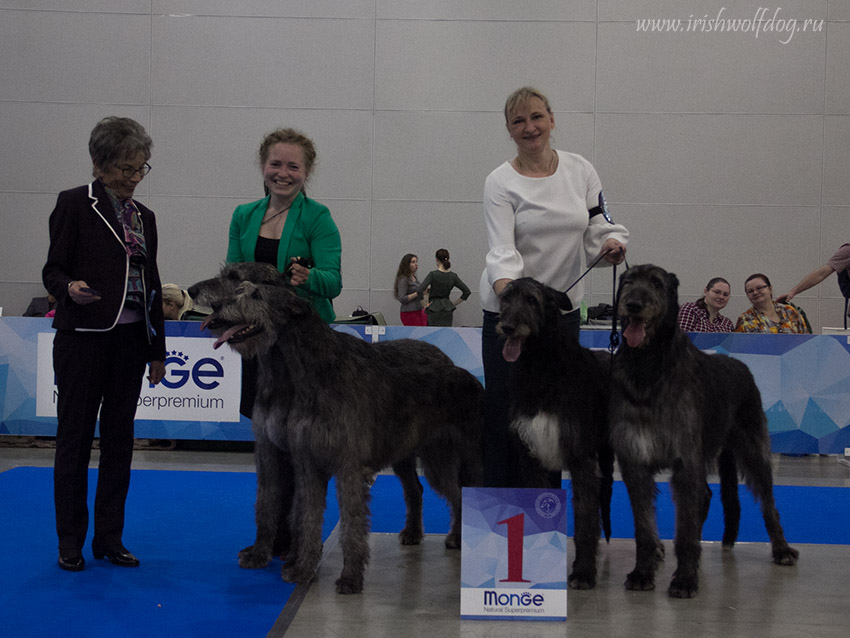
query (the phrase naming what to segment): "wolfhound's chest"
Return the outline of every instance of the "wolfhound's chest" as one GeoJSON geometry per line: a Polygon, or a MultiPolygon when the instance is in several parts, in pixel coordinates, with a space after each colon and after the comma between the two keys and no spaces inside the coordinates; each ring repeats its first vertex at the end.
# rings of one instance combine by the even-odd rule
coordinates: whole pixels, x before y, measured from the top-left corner
{"type": "Polygon", "coordinates": [[[640,407],[628,402],[617,405],[616,401],[612,402],[611,410],[610,437],[615,452],[619,457],[629,458],[641,463],[661,467],[669,466],[683,449],[699,446],[701,442],[692,435],[695,413],[686,406],[671,399],[640,407]]]}
{"type": "Polygon", "coordinates": [[[562,425],[559,419],[548,413],[540,412],[532,416],[521,415],[514,418],[512,426],[533,455],[539,460],[544,467],[551,470],[558,470],[564,467],[561,438],[562,432],[562,425]]]}

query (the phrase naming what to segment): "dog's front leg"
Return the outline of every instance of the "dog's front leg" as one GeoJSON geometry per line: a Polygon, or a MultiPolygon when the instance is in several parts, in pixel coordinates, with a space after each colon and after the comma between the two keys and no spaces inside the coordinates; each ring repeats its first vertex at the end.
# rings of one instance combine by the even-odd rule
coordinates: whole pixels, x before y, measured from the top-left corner
{"type": "Polygon", "coordinates": [[[290,520],[293,531],[293,547],[281,572],[283,580],[288,582],[309,583],[315,576],[322,553],[322,545],[321,532],[324,514],[329,477],[325,475],[304,458],[305,454],[294,451],[292,456],[295,466],[296,495],[290,520]]]}
{"type": "Polygon", "coordinates": [[[599,481],[595,469],[595,459],[579,459],[570,463],[570,469],[572,487],[575,529],[574,535],[575,557],[572,571],[568,579],[569,587],[576,589],[590,589],[595,587],[597,570],[596,565],[596,554],[599,536],[600,523],[599,514],[599,481]]]}
{"type": "Polygon", "coordinates": [[[625,584],[626,589],[643,591],[655,589],[654,579],[661,543],[658,535],[655,514],[655,497],[656,487],[652,473],[647,469],[636,464],[632,464],[619,459],[622,476],[628,491],[634,516],[636,549],[636,562],[633,571],[628,574],[625,584]]]}
{"type": "Polygon", "coordinates": [[[676,513],[675,551],[677,560],[677,566],[668,589],[669,596],[677,598],[691,598],[697,595],[698,588],[698,571],[701,552],[700,540],[703,521],[703,496],[706,484],[706,476],[692,468],[684,467],[675,467],[670,482],[676,513]]]}
{"type": "Polygon", "coordinates": [[[340,539],[343,555],[343,568],[340,576],[336,583],[337,593],[344,594],[361,593],[363,586],[364,571],[370,557],[369,538],[370,527],[369,516],[369,490],[363,480],[361,467],[337,475],[337,492],[340,514],[340,539]]]}
{"type": "Polygon", "coordinates": [[[291,490],[292,486],[283,480],[284,475],[290,476],[292,472],[284,472],[284,464],[288,462],[288,455],[276,447],[264,433],[264,429],[255,422],[255,462],[257,473],[257,493],[255,509],[256,537],[254,544],[239,551],[239,566],[245,568],[261,568],[269,565],[275,546],[275,540],[281,526],[286,524],[285,518],[282,519],[281,506],[284,490],[291,490]]]}

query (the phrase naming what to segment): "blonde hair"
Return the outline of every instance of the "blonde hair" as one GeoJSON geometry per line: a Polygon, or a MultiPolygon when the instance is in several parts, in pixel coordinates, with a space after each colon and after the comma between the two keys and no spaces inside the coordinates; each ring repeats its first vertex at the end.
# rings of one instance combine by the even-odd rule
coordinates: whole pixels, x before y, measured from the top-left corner
{"type": "Polygon", "coordinates": [[[547,97],[535,88],[527,86],[516,90],[507,99],[505,105],[504,112],[506,124],[510,124],[510,117],[520,106],[525,104],[531,99],[536,98],[542,101],[548,113],[552,115],[552,110],[547,97]]]}
{"type": "Polygon", "coordinates": [[[193,308],[194,304],[188,293],[175,284],[171,283],[162,284],[162,297],[164,302],[168,301],[178,305],[179,309],[178,314],[178,320],[182,318],[183,314],[193,308]]]}

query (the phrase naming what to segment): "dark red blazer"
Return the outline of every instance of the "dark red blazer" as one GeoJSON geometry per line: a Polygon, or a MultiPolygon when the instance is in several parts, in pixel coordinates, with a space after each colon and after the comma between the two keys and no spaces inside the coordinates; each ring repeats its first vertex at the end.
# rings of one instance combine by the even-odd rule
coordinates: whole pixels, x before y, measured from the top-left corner
{"type": "MultiPolygon", "coordinates": [[[[47,260],[42,273],[44,286],[57,300],[53,327],[59,330],[94,331],[106,331],[115,327],[124,305],[129,259],[124,243],[124,232],[102,183],[98,179],[90,184],[61,192],[49,220],[50,245],[47,260]],[[101,300],[92,304],[77,305],[68,294],[68,283],[81,279],[101,294],[101,300]]],[[[156,261],[158,244],[155,216],[151,210],[134,200],[140,213],[147,252],[147,262],[143,270],[143,280],[146,302],[145,313],[148,327],[149,345],[148,360],[165,360],[164,318],[162,308],[161,283],[156,261]]]]}

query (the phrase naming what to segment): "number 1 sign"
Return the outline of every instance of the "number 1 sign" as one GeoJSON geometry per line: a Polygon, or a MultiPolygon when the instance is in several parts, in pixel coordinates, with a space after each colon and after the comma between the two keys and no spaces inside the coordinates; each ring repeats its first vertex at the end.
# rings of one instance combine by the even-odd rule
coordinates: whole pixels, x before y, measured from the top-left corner
{"type": "Polygon", "coordinates": [[[461,598],[461,617],[469,619],[490,619],[567,620],[567,578],[566,491],[556,489],[463,488],[463,500],[461,598]]]}

